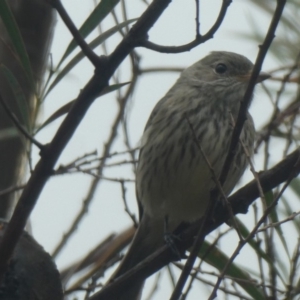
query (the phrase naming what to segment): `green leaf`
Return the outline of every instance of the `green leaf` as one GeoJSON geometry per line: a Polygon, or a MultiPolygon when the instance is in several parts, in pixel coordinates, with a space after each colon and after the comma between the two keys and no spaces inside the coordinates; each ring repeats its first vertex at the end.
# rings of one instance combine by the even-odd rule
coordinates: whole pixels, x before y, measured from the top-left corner
{"type": "MultiPolygon", "coordinates": [[[[61,107],[48,118],[37,130],[36,133],[38,132],[46,126],[51,123],[55,120],[69,112],[72,106],[76,100],[73,100],[69,102],[61,107]]],[[[124,82],[126,83],[115,84],[107,87],[97,96],[99,97],[114,91],[130,83],[131,82],[124,82]]]]}
{"type": "Polygon", "coordinates": [[[300,198],[300,179],[298,178],[294,178],[290,183],[289,185],[298,197],[299,200],[300,198]]]}
{"type": "MultiPolygon", "coordinates": [[[[299,0],[294,1],[290,0],[285,7],[284,13],[281,18],[280,25],[278,29],[278,33],[270,48],[270,53],[279,61],[284,63],[289,62],[295,63],[293,58],[297,57],[299,51],[298,47],[299,43],[299,32],[300,34],[298,23],[299,16],[298,12],[300,7],[299,0]]],[[[274,1],[270,1],[252,0],[251,2],[256,5],[263,12],[272,17],[275,8],[274,1]]],[[[257,24],[255,17],[252,17],[252,21],[250,25],[251,28],[258,27],[258,36],[255,32],[252,36],[246,33],[241,34],[242,38],[247,38],[252,40],[261,42],[264,38],[262,31],[263,30],[256,25],[254,27],[253,24],[257,24]]]]}
{"type": "MultiPolygon", "coordinates": [[[[1,64],[0,66],[0,70],[3,74],[7,80],[8,83],[15,98],[21,115],[22,120],[21,124],[25,124],[26,129],[30,132],[30,117],[29,109],[27,103],[26,98],[21,87],[19,83],[13,74],[5,65],[1,64]]],[[[6,100],[5,98],[4,101],[6,100]]]]}
{"type": "MultiPolygon", "coordinates": [[[[51,84],[46,93],[45,98],[49,93],[64,77],[67,74],[86,56],[84,54],[81,50],[65,67],[61,70],[55,79],[51,84]]],[[[138,19],[133,19],[126,21],[119,24],[108,30],[96,38],[90,43],[89,42],[89,46],[92,50],[98,46],[115,33],[119,31],[120,29],[137,20],[138,19]]]]}
{"type": "MultiPolygon", "coordinates": [[[[289,258],[289,253],[287,244],[282,230],[281,226],[275,226],[274,230],[275,229],[281,241],[288,256],[289,258]]],[[[269,206],[273,202],[274,198],[274,195],[272,191],[268,191],[270,192],[265,193],[266,204],[269,206]]],[[[272,223],[276,223],[280,221],[279,220],[277,212],[275,208],[274,208],[269,215],[270,220],[271,218],[272,223]]]]}
{"type": "MultiPolygon", "coordinates": [[[[250,239],[248,242],[248,243],[257,254],[258,256],[262,258],[268,263],[273,263],[268,256],[261,248],[259,244],[254,239],[250,239]]],[[[241,222],[236,216],[235,221],[243,238],[247,238],[249,236],[250,232],[244,224],[245,223],[241,222]]]]}
{"type": "MultiPolygon", "coordinates": [[[[274,262],[261,248],[261,244],[259,243],[254,239],[250,239],[248,242],[248,243],[255,252],[258,258],[265,260],[268,264],[272,264],[274,269],[275,269],[276,273],[280,279],[284,282],[284,278],[282,278],[282,274],[279,271],[274,263],[274,262]]],[[[249,236],[250,232],[244,224],[245,223],[241,222],[236,216],[235,221],[243,238],[247,238],[249,236]]],[[[277,263],[281,264],[280,263],[281,261],[278,258],[277,263]]]]}
{"type": "MultiPolygon", "coordinates": [[[[284,207],[283,213],[286,218],[290,216],[294,212],[290,204],[290,203],[289,199],[285,198],[284,195],[281,197],[281,201],[284,207]]],[[[295,218],[292,223],[295,229],[298,233],[300,236],[300,222],[299,218],[295,218]]]]}
{"type": "Polygon", "coordinates": [[[1,0],[0,3],[0,15],[12,42],[12,44],[19,58],[28,79],[30,84],[34,87],[34,79],[29,58],[21,35],[18,26],[10,9],[6,2],[7,1],[1,0]]]}
{"type": "MultiPolygon", "coordinates": [[[[95,8],[88,18],[84,23],[79,30],[80,34],[81,34],[82,38],[84,38],[90,34],[99,24],[111,11],[116,5],[121,0],[102,0],[95,8]]],[[[66,58],[77,46],[77,42],[73,39],[68,46],[62,58],[59,63],[57,68],[59,68],[62,63],[66,58]]]]}
{"type": "MultiPolygon", "coordinates": [[[[239,267],[233,262],[227,269],[226,275],[233,277],[232,281],[234,281],[244,289],[253,299],[258,300],[264,300],[265,298],[263,292],[261,288],[256,286],[255,281],[249,274],[239,267]],[[234,278],[241,279],[235,281],[234,278]],[[249,283],[253,281],[253,284],[249,283]]],[[[205,241],[203,245],[200,250],[199,256],[204,258],[206,262],[213,266],[221,272],[222,272],[227,263],[229,259],[227,255],[225,254],[219,249],[214,245],[213,246],[205,241]]]]}
{"type": "Polygon", "coordinates": [[[0,141],[1,141],[17,137],[18,135],[19,137],[19,133],[16,127],[12,127],[8,128],[0,130],[0,141]]]}

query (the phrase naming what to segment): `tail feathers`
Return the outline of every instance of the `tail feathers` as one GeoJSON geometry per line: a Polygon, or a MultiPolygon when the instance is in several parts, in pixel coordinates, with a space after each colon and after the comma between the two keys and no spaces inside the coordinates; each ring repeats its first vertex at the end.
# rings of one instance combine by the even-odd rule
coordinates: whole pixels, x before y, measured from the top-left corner
{"type": "MultiPolygon", "coordinates": [[[[164,221],[160,219],[154,219],[144,214],[140,224],[128,252],[125,256],[119,267],[114,274],[110,280],[113,280],[120,276],[124,274],[157,250],[164,244],[164,221]]],[[[128,288],[123,294],[118,296],[113,299],[115,300],[136,300],[140,299],[141,295],[141,291],[144,283],[143,281],[136,281],[128,284],[128,288]]]]}

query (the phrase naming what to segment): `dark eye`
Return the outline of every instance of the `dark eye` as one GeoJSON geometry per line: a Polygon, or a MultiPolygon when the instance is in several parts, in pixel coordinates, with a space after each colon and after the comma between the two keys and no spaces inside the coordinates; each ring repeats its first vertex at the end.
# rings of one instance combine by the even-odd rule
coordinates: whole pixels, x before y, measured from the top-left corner
{"type": "Polygon", "coordinates": [[[227,70],[227,66],[225,64],[221,63],[219,64],[218,64],[215,68],[216,73],[221,74],[225,73],[227,70]]]}

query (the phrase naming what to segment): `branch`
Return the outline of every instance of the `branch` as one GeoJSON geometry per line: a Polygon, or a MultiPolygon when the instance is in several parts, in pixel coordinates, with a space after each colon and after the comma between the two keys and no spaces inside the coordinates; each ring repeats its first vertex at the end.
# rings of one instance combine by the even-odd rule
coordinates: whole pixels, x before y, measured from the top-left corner
{"type": "Polygon", "coordinates": [[[222,172],[220,178],[220,182],[223,184],[225,181],[231,164],[235,155],[235,150],[239,141],[239,139],[244,123],[247,118],[247,114],[248,108],[252,98],[254,88],[263,63],[264,59],[269,48],[275,36],[275,32],[281,17],[286,0],[277,0],[277,6],[268,31],[263,44],[260,47],[259,53],[256,60],[249,83],[245,94],[240,106],[238,117],[234,128],[232,136],[229,150],[225,161],[223,167],[222,172]]]}
{"type": "MultiPolygon", "coordinates": [[[[125,274],[116,279],[115,281],[104,288],[101,291],[89,298],[89,300],[98,300],[115,299],[122,294],[130,283],[136,280],[143,280],[159,270],[166,265],[174,260],[174,255],[171,249],[166,244],[135,267],[125,274]]],[[[300,156],[300,149],[297,149],[274,167],[267,171],[261,172],[258,176],[262,188],[264,192],[269,191],[285,181],[296,177],[300,172],[300,166],[299,162],[300,156]]],[[[228,200],[234,215],[241,213],[247,213],[248,208],[259,196],[259,191],[256,178],[229,197],[228,200]]],[[[231,216],[227,208],[220,202],[217,206],[213,218],[207,221],[202,234],[203,238],[208,234],[229,220],[231,216]]],[[[201,219],[184,231],[178,239],[174,240],[180,253],[190,248],[199,229],[202,219],[201,219]]]]}
{"type": "Polygon", "coordinates": [[[60,16],[71,33],[74,39],[80,47],[85,56],[89,59],[92,64],[96,67],[96,66],[98,62],[98,57],[92,50],[81,35],[70,17],[63,6],[60,0],[48,0],[48,1],[52,6],[52,7],[56,9],[60,16]]]}
{"type": "Polygon", "coordinates": [[[196,34],[195,40],[187,44],[179,46],[164,46],[156,44],[146,40],[141,40],[139,45],[138,46],[146,48],[157,52],[164,53],[180,53],[188,51],[203,43],[212,38],[221,25],[223,21],[226,14],[228,8],[232,1],[233,0],[223,0],[221,8],[217,19],[215,23],[208,32],[204,35],[203,36],[196,34]]]}

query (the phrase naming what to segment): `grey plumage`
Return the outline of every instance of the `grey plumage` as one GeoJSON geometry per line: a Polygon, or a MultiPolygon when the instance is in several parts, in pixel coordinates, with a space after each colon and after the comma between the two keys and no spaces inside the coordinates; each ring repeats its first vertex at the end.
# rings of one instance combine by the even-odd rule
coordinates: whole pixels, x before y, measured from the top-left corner
{"type": "MultiPolygon", "coordinates": [[[[233,129],[233,122],[237,117],[241,101],[245,93],[252,70],[253,65],[246,57],[230,52],[213,52],[182,72],[178,80],[163,98],[157,103],[150,116],[143,135],[136,177],[137,198],[142,209],[140,225],[129,251],[114,276],[115,278],[123,274],[164,244],[164,219],[168,219],[168,230],[172,231],[183,222],[192,222],[202,217],[210,199],[210,190],[215,185],[211,173],[197,144],[201,146],[216,176],[219,177],[229,148],[230,140],[233,129]]],[[[242,175],[247,165],[247,159],[240,143],[223,188],[224,192],[228,195],[242,175]]],[[[252,155],[255,131],[252,117],[248,114],[240,138],[252,155]]],[[[115,298],[122,300],[137,299],[138,295],[143,284],[143,281],[132,284],[124,294],[115,298]]],[[[259,82],[267,78],[266,74],[261,74],[257,81],[259,82]]]]}

